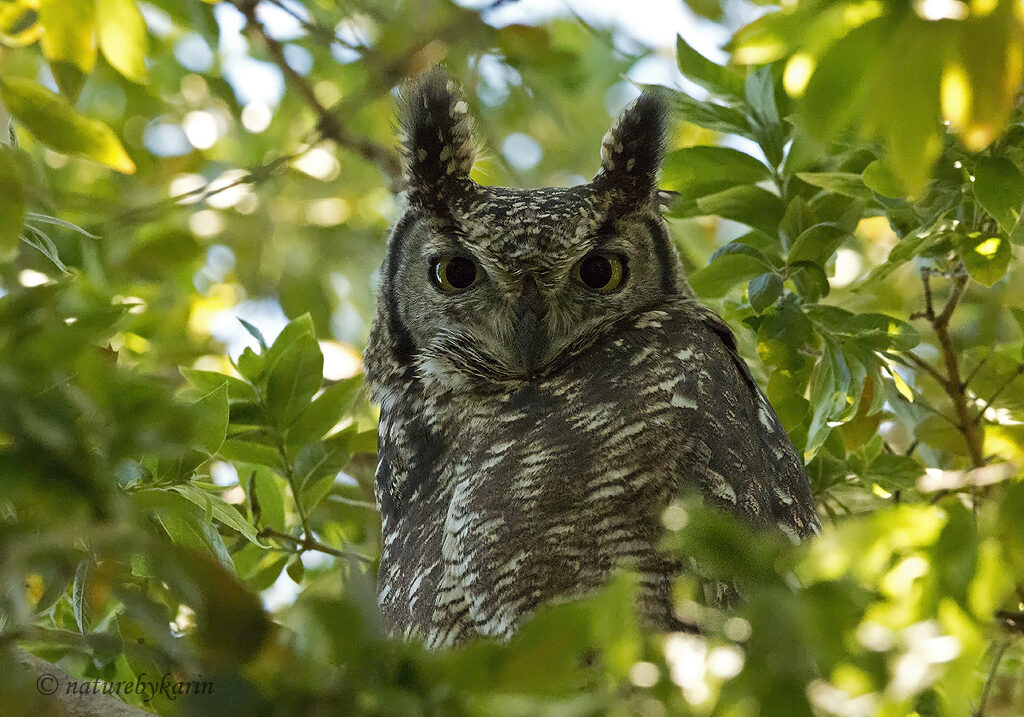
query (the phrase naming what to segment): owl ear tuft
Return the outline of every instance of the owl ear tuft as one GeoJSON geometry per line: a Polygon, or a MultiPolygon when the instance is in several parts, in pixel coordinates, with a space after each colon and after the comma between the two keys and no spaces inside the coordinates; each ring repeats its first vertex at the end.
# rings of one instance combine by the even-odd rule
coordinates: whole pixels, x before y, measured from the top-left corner
{"type": "Polygon", "coordinates": [[[410,196],[439,196],[451,181],[467,178],[474,162],[477,145],[474,132],[474,124],[458,87],[441,66],[435,66],[403,88],[398,112],[401,136],[401,151],[403,171],[410,196]]]}
{"type": "Polygon", "coordinates": [[[647,90],[619,115],[603,138],[601,146],[601,168],[593,181],[599,191],[608,192],[617,203],[636,204],[651,200],[655,196],[658,172],[663,159],[666,140],[668,111],[666,99],[660,94],[647,90]]]}

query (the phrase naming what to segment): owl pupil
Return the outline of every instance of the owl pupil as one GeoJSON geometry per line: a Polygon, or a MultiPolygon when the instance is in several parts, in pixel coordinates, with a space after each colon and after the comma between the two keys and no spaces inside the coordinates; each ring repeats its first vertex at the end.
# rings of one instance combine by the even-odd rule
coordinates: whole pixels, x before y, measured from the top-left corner
{"type": "Polygon", "coordinates": [[[476,266],[472,261],[463,257],[454,257],[448,261],[447,265],[444,270],[447,281],[454,289],[464,289],[472,285],[476,277],[476,266]]]}
{"type": "Polygon", "coordinates": [[[580,277],[584,284],[589,287],[595,289],[601,289],[608,285],[613,276],[613,268],[611,262],[607,257],[600,255],[594,255],[584,259],[579,268],[580,272],[580,277]]]}

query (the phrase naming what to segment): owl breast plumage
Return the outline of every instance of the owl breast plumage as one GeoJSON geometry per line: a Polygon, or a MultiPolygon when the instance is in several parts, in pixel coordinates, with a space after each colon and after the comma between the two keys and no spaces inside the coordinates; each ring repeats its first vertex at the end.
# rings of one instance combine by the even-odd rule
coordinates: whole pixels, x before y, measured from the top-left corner
{"type": "Polygon", "coordinates": [[[693,493],[766,529],[780,529],[799,540],[819,526],[802,461],[738,353],[728,325],[691,295],[659,211],[656,177],[663,150],[666,114],[660,97],[645,94],[621,115],[602,143],[602,167],[592,182],[577,187],[522,190],[479,186],[469,178],[475,143],[467,106],[443,72],[434,69],[407,91],[401,117],[409,206],[389,238],[377,313],[364,361],[372,396],[381,405],[376,491],[384,525],[377,598],[392,631],[442,647],[479,635],[509,637],[539,605],[595,591],[621,566],[640,574],[639,608],[652,627],[676,629],[669,588],[681,565],[659,549],[662,511],[674,497],[693,493]]]}

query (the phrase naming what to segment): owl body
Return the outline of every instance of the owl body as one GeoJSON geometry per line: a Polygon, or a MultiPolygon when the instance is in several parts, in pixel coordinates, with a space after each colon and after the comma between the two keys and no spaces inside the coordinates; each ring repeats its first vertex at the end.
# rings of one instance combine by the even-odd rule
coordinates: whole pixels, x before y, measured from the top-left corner
{"type": "Polygon", "coordinates": [[[667,630],[680,626],[672,611],[669,584],[681,566],[658,549],[661,513],[672,497],[694,493],[765,528],[779,527],[797,539],[816,530],[817,521],[802,462],[741,358],[726,324],[691,296],[659,212],[655,180],[664,136],[664,111],[657,97],[644,96],[618,120],[602,144],[602,169],[590,184],[564,189],[521,190],[478,186],[468,178],[473,142],[466,106],[444,74],[434,70],[408,94],[402,122],[410,207],[392,232],[365,366],[373,398],[382,405],[376,490],[384,524],[377,596],[392,631],[439,647],[478,635],[508,637],[537,606],[593,591],[620,565],[640,573],[640,608],[650,624],[667,630]]]}

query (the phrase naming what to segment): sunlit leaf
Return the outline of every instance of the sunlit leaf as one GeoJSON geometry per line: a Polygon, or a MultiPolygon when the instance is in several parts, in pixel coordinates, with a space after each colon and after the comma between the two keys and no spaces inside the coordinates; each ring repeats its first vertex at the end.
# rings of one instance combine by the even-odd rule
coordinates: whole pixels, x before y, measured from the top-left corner
{"type": "Polygon", "coordinates": [[[134,0],[96,0],[96,21],[99,46],[108,62],[125,77],[137,82],[144,82],[147,76],[145,61],[147,46],[146,24],[134,0]]]}
{"type": "Polygon", "coordinates": [[[64,95],[73,101],[77,98],[85,75],[91,72],[95,64],[97,50],[94,32],[94,0],[40,0],[38,12],[42,34],[40,43],[44,53],[51,62],[55,77],[64,95]]]}
{"type": "Polygon", "coordinates": [[[128,174],[135,172],[135,166],[118,139],[108,126],[101,122],[78,113],[63,99],[31,81],[19,78],[9,78],[0,82],[0,95],[14,117],[39,139],[57,151],[86,157],[128,174]]]}
{"type": "Polygon", "coordinates": [[[991,286],[1002,278],[1006,273],[1012,253],[1009,240],[1002,234],[991,235],[981,232],[974,232],[962,237],[958,246],[958,253],[965,267],[972,278],[986,286],[991,286]]]}

